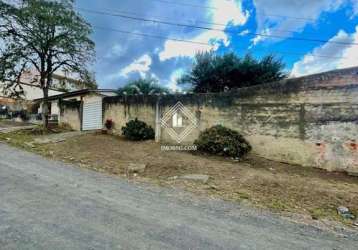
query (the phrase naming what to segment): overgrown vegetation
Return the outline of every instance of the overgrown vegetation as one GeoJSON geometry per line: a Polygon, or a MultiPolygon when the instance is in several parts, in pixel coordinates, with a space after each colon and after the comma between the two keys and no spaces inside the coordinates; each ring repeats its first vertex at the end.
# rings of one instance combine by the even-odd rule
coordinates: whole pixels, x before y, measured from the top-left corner
{"type": "Polygon", "coordinates": [[[193,87],[193,91],[197,93],[215,92],[219,92],[266,83],[280,80],[286,77],[286,73],[284,73],[284,68],[285,66],[281,60],[272,55],[265,56],[260,61],[248,54],[242,58],[233,53],[229,53],[224,55],[218,55],[213,52],[204,52],[196,54],[194,63],[192,69],[183,76],[178,82],[181,84],[189,84],[193,87]]]}
{"type": "Polygon", "coordinates": [[[168,94],[170,91],[166,88],[162,86],[160,86],[158,80],[153,78],[142,78],[135,80],[131,81],[123,87],[118,89],[118,93],[125,95],[145,95],[164,94],[168,94]]]}
{"type": "Polygon", "coordinates": [[[240,158],[246,155],[251,149],[250,145],[245,139],[245,138],[236,131],[232,130],[220,125],[217,125],[205,130],[200,134],[198,139],[194,143],[197,147],[199,151],[204,152],[215,155],[223,156],[227,156],[236,158],[240,158]]]}
{"type": "Polygon", "coordinates": [[[155,135],[155,133],[152,127],[148,125],[144,122],[137,119],[133,120],[132,120],[127,123],[126,122],[126,126],[122,127],[122,133],[127,139],[137,141],[154,139],[155,135]]]}

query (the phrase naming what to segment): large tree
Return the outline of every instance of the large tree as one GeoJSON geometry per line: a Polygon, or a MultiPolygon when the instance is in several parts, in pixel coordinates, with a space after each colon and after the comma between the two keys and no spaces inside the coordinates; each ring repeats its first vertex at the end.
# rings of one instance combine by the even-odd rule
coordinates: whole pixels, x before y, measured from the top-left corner
{"type": "Polygon", "coordinates": [[[73,0],[59,0],[55,1],[45,0],[26,0],[10,1],[0,0],[0,81],[5,82],[4,87],[9,95],[20,96],[22,91],[20,83],[21,75],[27,70],[35,68],[39,73],[39,84],[43,91],[44,102],[43,103],[43,114],[44,126],[48,127],[48,93],[53,81],[53,74],[56,72],[69,72],[76,74],[80,77],[88,77],[87,65],[94,59],[94,43],[90,38],[92,31],[90,24],[85,21],[74,9],[74,4],[73,0]]]}
{"type": "Polygon", "coordinates": [[[233,53],[218,55],[211,51],[212,52],[204,52],[196,54],[192,69],[185,74],[177,81],[181,84],[191,84],[193,91],[198,93],[215,92],[221,92],[227,90],[251,86],[274,81],[280,80],[286,77],[286,75],[283,70],[284,69],[284,65],[281,60],[272,55],[265,56],[261,60],[257,60],[248,54],[242,58],[233,53]]]}
{"type": "Polygon", "coordinates": [[[144,95],[163,94],[168,94],[170,91],[166,88],[162,86],[159,85],[158,80],[157,80],[153,78],[142,78],[128,82],[124,87],[118,89],[119,94],[130,95],[144,95]]]}

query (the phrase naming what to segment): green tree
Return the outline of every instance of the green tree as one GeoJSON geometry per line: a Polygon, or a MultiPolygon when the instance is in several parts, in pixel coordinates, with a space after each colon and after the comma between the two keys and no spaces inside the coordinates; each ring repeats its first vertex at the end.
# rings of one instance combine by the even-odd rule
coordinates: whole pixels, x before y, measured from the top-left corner
{"type": "Polygon", "coordinates": [[[123,87],[118,89],[119,94],[132,95],[143,95],[164,94],[168,94],[170,91],[166,88],[159,85],[158,80],[157,80],[153,78],[142,78],[135,80],[131,81],[128,83],[123,87]]]}
{"type": "Polygon", "coordinates": [[[196,54],[192,69],[181,77],[178,82],[180,84],[191,84],[194,92],[200,93],[213,92],[222,92],[226,90],[241,88],[279,80],[284,79],[286,75],[283,70],[284,69],[284,65],[281,60],[272,55],[265,56],[261,60],[257,60],[248,54],[242,58],[233,53],[223,54],[225,55],[217,55],[213,52],[205,52],[196,54]]]}
{"type": "Polygon", "coordinates": [[[86,66],[94,59],[94,42],[89,38],[92,32],[92,28],[74,9],[74,0],[68,0],[49,1],[45,0],[28,0],[8,1],[0,0],[0,45],[0,77],[0,81],[5,82],[4,87],[8,95],[13,96],[17,96],[21,95],[21,88],[20,81],[22,73],[31,68],[35,68],[39,73],[39,84],[43,91],[44,102],[43,103],[43,115],[44,125],[47,129],[48,123],[48,92],[53,82],[53,73],[66,71],[76,74],[81,78],[89,74],[86,66]]]}

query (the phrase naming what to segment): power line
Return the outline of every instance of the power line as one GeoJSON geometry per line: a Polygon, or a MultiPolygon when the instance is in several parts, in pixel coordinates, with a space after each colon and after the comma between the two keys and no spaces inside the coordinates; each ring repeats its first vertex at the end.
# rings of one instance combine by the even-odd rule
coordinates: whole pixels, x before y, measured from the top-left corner
{"type": "MultiPolygon", "coordinates": [[[[200,20],[190,19],[186,19],[187,22],[195,23],[199,23],[217,26],[227,27],[227,24],[212,22],[200,20]]],[[[138,16],[145,16],[145,13],[139,13],[130,11],[118,10],[116,8],[115,13],[120,13],[138,16]]],[[[295,30],[279,29],[275,29],[275,32],[294,33],[298,32],[295,30]]],[[[95,11],[84,8],[78,7],[77,9],[84,12],[95,11]]],[[[166,17],[160,16],[162,17],[156,16],[152,16],[152,18],[163,18],[168,19],[171,17],[166,17]]],[[[103,15],[107,15],[106,12],[112,13],[110,11],[104,10],[102,14],[103,15]]],[[[305,32],[307,34],[313,34],[315,33],[311,33],[305,32]]],[[[95,14],[99,14],[101,13],[97,13],[95,14]]]]}
{"type": "MultiPolygon", "coordinates": [[[[213,47],[214,46],[208,43],[182,39],[173,38],[159,35],[156,35],[141,33],[129,31],[117,29],[98,26],[93,26],[93,28],[101,30],[105,30],[119,33],[138,36],[149,37],[164,40],[169,40],[186,43],[195,44],[201,45],[209,47],[213,47]]],[[[306,53],[293,52],[285,51],[274,51],[272,50],[267,53],[276,54],[278,54],[295,56],[299,56],[306,55],[306,53]]],[[[340,59],[348,59],[345,57],[338,57],[325,55],[311,54],[309,56],[321,58],[340,59]]],[[[268,50],[264,49],[255,48],[255,50],[262,51],[266,51],[268,50]]],[[[242,47],[237,49],[245,50],[249,50],[249,49],[242,47]]]]}
{"type": "MultiPolygon", "coordinates": [[[[190,19],[186,19],[186,21],[191,22],[203,23],[213,25],[226,27],[227,25],[227,24],[212,22],[200,20],[190,19]]],[[[132,15],[141,16],[146,15],[145,13],[141,13],[129,11],[120,10],[116,9],[115,12],[115,14],[120,13],[132,15]]],[[[92,12],[96,10],[94,10],[87,9],[85,8],[77,7],[76,9],[86,12],[92,12]]],[[[112,13],[114,13],[106,10],[102,10],[104,11],[96,11],[99,12],[103,12],[101,13],[95,13],[98,14],[103,14],[112,13]]],[[[167,19],[172,17],[166,17],[160,16],[162,17],[155,16],[151,16],[154,18],[165,18],[167,19]]]]}
{"type": "MultiPolygon", "coordinates": [[[[200,5],[188,3],[182,3],[164,0],[150,0],[153,1],[160,2],[162,3],[176,5],[190,7],[215,10],[220,10],[220,8],[215,7],[208,5],[200,5]]],[[[268,14],[264,12],[258,11],[256,11],[256,13],[260,13],[261,16],[268,16],[284,18],[288,19],[305,20],[311,21],[315,21],[317,19],[311,18],[299,17],[283,15],[275,14],[268,14]]]]}
{"type": "Polygon", "coordinates": [[[212,47],[214,46],[208,43],[196,41],[181,39],[173,38],[165,36],[148,34],[135,32],[117,29],[105,27],[97,26],[93,26],[93,28],[102,30],[106,30],[120,33],[134,35],[139,36],[150,37],[160,39],[175,41],[180,42],[195,44],[209,46],[207,47],[212,47]]]}
{"type": "MultiPolygon", "coordinates": [[[[228,30],[202,26],[179,23],[167,21],[153,19],[140,17],[130,16],[116,13],[100,11],[86,9],[82,8],[77,9],[87,12],[96,14],[112,16],[117,17],[134,20],[148,22],[156,23],[173,26],[191,28],[201,29],[203,30],[223,32],[237,35],[237,32],[230,31],[228,30]]],[[[294,37],[290,37],[278,35],[265,34],[252,32],[248,32],[247,35],[261,36],[262,37],[276,38],[292,40],[301,41],[321,43],[329,43],[341,45],[358,45],[358,43],[344,42],[326,40],[306,38],[294,37]]]]}

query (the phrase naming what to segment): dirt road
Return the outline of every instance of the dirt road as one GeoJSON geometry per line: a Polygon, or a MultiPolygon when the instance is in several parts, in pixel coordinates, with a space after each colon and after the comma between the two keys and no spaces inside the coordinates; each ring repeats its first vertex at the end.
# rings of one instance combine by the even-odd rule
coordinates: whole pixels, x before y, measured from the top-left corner
{"type": "Polygon", "coordinates": [[[358,249],[358,234],[353,234],[343,237],[308,226],[293,223],[265,212],[259,212],[227,202],[199,199],[183,192],[145,185],[131,183],[116,177],[47,160],[39,156],[0,144],[0,249],[150,249],[358,249]]]}

